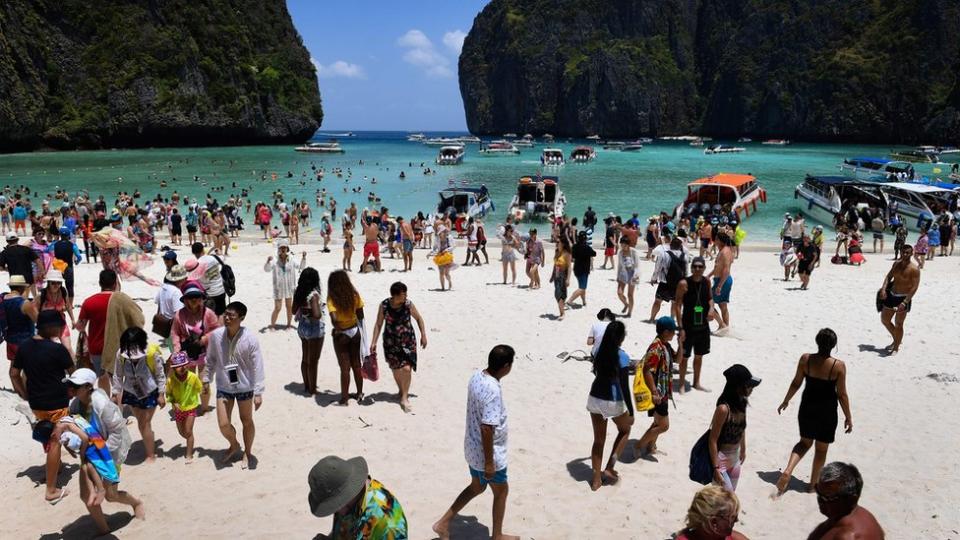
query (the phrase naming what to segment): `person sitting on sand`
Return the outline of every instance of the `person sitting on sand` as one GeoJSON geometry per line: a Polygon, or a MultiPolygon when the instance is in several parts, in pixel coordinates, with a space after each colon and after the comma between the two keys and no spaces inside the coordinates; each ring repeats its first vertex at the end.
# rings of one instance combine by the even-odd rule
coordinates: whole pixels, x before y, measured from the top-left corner
{"type": "Polygon", "coordinates": [[[507,411],[503,401],[501,380],[511,372],[515,355],[514,349],[507,345],[497,345],[489,353],[486,369],[475,373],[468,384],[467,415],[464,444],[464,452],[471,476],[471,482],[459,495],[447,512],[433,525],[432,530],[443,540],[450,540],[450,524],[454,517],[473,499],[484,492],[489,483],[493,492],[493,515],[492,540],[519,540],[519,536],[503,534],[503,523],[509,489],[507,474],[507,411]]]}
{"type": "Polygon", "coordinates": [[[863,479],[855,465],[839,462],[832,462],[824,467],[816,485],[817,501],[820,512],[828,518],[819,524],[809,536],[808,540],[844,539],[883,540],[885,536],[884,531],[871,512],[858,505],[863,486],[863,479]]]}
{"type": "Polygon", "coordinates": [[[677,534],[675,540],[748,540],[745,536],[733,529],[738,520],[740,505],[738,498],[734,493],[714,484],[702,488],[695,495],[687,512],[685,528],[677,534]]]}
{"type": "Polygon", "coordinates": [[[408,523],[401,504],[380,482],[370,477],[367,464],[362,456],[346,460],[335,456],[327,456],[317,462],[311,469],[308,475],[309,494],[308,499],[311,511],[317,517],[334,516],[332,529],[329,535],[318,534],[314,540],[353,540],[357,539],[384,540],[406,540],[408,536],[408,523]]]}
{"type": "Polygon", "coordinates": [[[167,379],[166,398],[173,410],[175,422],[179,433],[185,440],[186,445],[185,452],[186,464],[193,462],[194,443],[193,428],[200,402],[200,397],[203,385],[196,373],[188,369],[190,359],[185,352],[181,351],[173,354],[170,361],[171,376],[167,379]]]}
{"type": "Polygon", "coordinates": [[[677,328],[676,321],[671,317],[661,317],[656,322],[656,338],[648,348],[635,376],[643,378],[646,388],[650,390],[653,407],[647,411],[649,417],[653,417],[653,423],[635,445],[638,455],[654,455],[657,451],[657,438],[669,429],[669,403],[672,393],[672,369],[675,352],[670,343],[675,337],[677,328]]]}
{"type": "Polygon", "coordinates": [[[900,258],[895,262],[885,277],[882,285],[878,293],[879,309],[881,309],[881,321],[893,338],[893,342],[884,349],[895,355],[898,352],[903,339],[905,318],[911,309],[912,300],[920,285],[921,269],[912,261],[913,249],[910,245],[904,245],[901,250],[900,258]]]}
{"type": "Polygon", "coordinates": [[[417,366],[417,341],[412,322],[416,321],[419,331],[421,348],[426,348],[427,344],[424,321],[416,307],[407,299],[407,286],[401,282],[394,282],[390,288],[390,297],[382,301],[380,305],[370,344],[371,354],[375,353],[378,339],[383,328],[383,347],[385,360],[391,369],[398,386],[400,405],[404,412],[410,412],[409,391],[412,375],[417,366]]]}
{"type": "Polygon", "coordinates": [[[593,360],[593,368],[594,380],[589,393],[586,408],[590,414],[594,437],[591,452],[591,463],[593,475],[590,485],[593,491],[598,490],[604,482],[614,484],[618,482],[619,475],[614,469],[626,444],[634,419],[633,401],[629,379],[630,357],[620,348],[626,336],[625,326],[622,322],[614,321],[607,326],[597,353],[593,360]],[[605,468],[601,470],[602,456],[606,438],[607,422],[611,418],[617,428],[617,435],[605,468]]]}
{"type": "Polygon", "coordinates": [[[846,433],[851,433],[853,426],[849,400],[846,390],[846,365],[830,355],[837,342],[836,332],[824,327],[816,336],[818,352],[801,355],[795,375],[781,404],[777,409],[778,415],[788,407],[790,400],[804,383],[806,383],[798,413],[800,440],[793,448],[787,465],[777,483],[777,496],[785,491],[795,467],[815,442],[815,453],[809,487],[813,490],[825,461],[829,445],[834,442],[836,428],[838,423],[837,410],[838,402],[844,411],[846,433]]]}
{"type": "Polygon", "coordinates": [[[241,459],[241,468],[246,469],[251,465],[255,428],[252,413],[260,408],[265,385],[264,365],[260,345],[255,335],[241,324],[247,315],[247,308],[243,303],[234,301],[228,304],[223,317],[225,326],[213,331],[209,336],[206,360],[208,370],[204,374],[204,382],[209,383],[212,377],[216,381],[217,417],[221,432],[230,444],[221,462],[229,464],[241,450],[232,421],[233,406],[237,405],[242,426],[243,446],[243,455],[241,459]]]}

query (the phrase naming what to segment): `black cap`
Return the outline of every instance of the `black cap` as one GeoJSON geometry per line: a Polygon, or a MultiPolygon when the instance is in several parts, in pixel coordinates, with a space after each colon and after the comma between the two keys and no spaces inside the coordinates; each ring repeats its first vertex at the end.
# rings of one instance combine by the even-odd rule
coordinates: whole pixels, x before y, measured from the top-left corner
{"type": "Polygon", "coordinates": [[[728,381],[735,384],[742,384],[751,387],[756,387],[761,383],[761,379],[753,376],[748,368],[740,364],[735,364],[723,372],[723,374],[728,381]]]}
{"type": "Polygon", "coordinates": [[[38,329],[49,327],[62,327],[65,325],[65,321],[62,315],[57,310],[44,310],[39,313],[36,325],[38,329]]]}

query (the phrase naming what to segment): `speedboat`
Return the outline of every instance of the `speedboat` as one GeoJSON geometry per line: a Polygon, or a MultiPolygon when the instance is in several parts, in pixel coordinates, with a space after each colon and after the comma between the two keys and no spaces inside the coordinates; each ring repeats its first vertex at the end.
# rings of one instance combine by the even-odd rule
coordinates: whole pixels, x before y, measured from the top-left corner
{"type": "Polygon", "coordinates": [[[885,158],[865,157],[846,158],[840,166],[840,170],[845,174],[859,180],[886,180],[890,174],[896,175],[902,173],[907,173],[912,166],[907,161],[895,161],[885,158]]]}
{"type": "Polygon", "coordinates": [[[591,161],[596,158],[596,152],[593,147],[587,146],[578,146],[571,151],[570,160],[577,163],[583,163],[591,161]]]}
{"type": "Polygon", "coordinates": [[[791,144],[790,140],[780,139],[770,139],[762,142],[763,145],[784,146],[791,144]]]}
{"type": "Polygon", "coordinates": [[[442,137],[436,137],[424,140],[423,143],[428,146],[444,146],[461,144],[460,138],[442,137]]]}
{"type": "Polygon", "coordinates": [[[457,165],[461,164],[464,158],[465,150],[464,146],[462,144],[458,145],[442,146],[436,159],[436,164],[441,165],[457,165]]]}
{"type": "Polygon", "coordinates": [[[741,137],[736,141],[739,143],[748,143],[752,142],[752,139],[748,137],[741,137]]]}
{"type": "Polygon", "coordinates": [[[891,151],[889,155],[892,158],[899,160],[915,163],[938,163],[940,162],[938,154],[919,149],[907,150],[891,151]]]}
{"type": "Polygon", "coordinates": [[[457,139],[462,143],[467,144],[479,144],[483,141],[477,136],[469,135],[467,136],[462,136],[457,139]]]}
{"type": "Polygon", "coordinates": [[[653,142],[653,139],[648,137],[640,137],[635,141],[641,144],[649,144],[653,142]]]}
{"type": "Polygon", "coordinates": [[[664,136],[660,137],[661,140],[672,141],[692,142],[699,139],[702,140],[702,138],[697,136],[691,135],[683,135],[681,136],[664,136]]]}
{"type": "Polygon", "coordinates": [[[861,207],[865,206],[885,209],[887,205],[887,200],[881,189],[881,184],[874,182],[865,182],[842,176],[815,176],[807,175],[804,182],[796,187],[794,194],[795,199],[801,200],[800,210],[806,215],[824,224],[833,226],[837,215],[851,207],[861,207]]]}
{"type": "Polygon", "coordinates": [[[740,153],[745,151],[745,148],[741,147],[736,147],[720,144],[708,146],[704,151],[704,154],[712,154],[735,153],[740,153]]]}
{"type": "Polygon", "coordinates": [[[767,195],[765,190],[759,186],[754,176],[745,174],[719,173],[715,175],[698,179],[688,184],[688,193],[685,199],[675,210],[675,216],[680,216],[686,208],[700,208],[707,207],[715,209],[719,209],[729,205],[730,211],[735,212],[741,221],[757,211],[758,202],[766,203],[767,195]]]}
{"type": "Polygon", "coordinates": [[[639,151],[643,149],[643,144],[639,141],[635,141],[629,142],[623,144],[620,149],[623,152],[634,152],[639,151]]]}
{"type": "Polygon", "coordinates": [[[345,151],[337,141],[330,141],[328,142],[316,142],[303,145],[294,148],[294,150],[298,152],[317,153],[345,153],[345,151]]]}
{"type": "Polygon", "coordinates": [[[586,137],[586,140],[594,141],[598,141],[601,139],[599,135],[594,134],[586,137]]]}
{"type": "Polygon", "coordinates": [[[531,134],[525,134],[524,137],[510,141],[513,144],[518,147],[531,148],[536,144],[531,134]]]}
{"type": "Polygon", "coordinates": [[[564,165],[565,163],[564,155],[562,150],[557,148],[544,148],[542,151],[540,160],[542,165],[547,166],[557,166],[564,165]]]}
{"type": "Polygon", "coordinates": [[[903,222],[908,230],[917,231],[933,222],[934,216],[939,215],[943,208],[948,208],[951,204],[955,204],[958,193],[955,189],[919,183],[890,182],[877,184],[886,196],[890,213],[895,212],[903,217],[903,222]]]}
{"type": "Polygon", "coordinates": [[[695,147],[699,147],[704,145],[704,139],[699,137],[694,139],[689,142],[689,145],[695,147]]]}
{"type": "Polygon", "coordinates": [[[543,135],[544,142],[551,143],[555,140],[554,135],[547,133],[543,135]]]}
{"type": "Polygon", "coordinates": [[[506,139],[512,139],[517,138],[517,134],[515,133],[507,133],[502,136],[506,139]]]}
{"type": "Polygon", "coordinates": [[[538,175],[521,177],[518,182],[517,192],[511,202],[508,212],[517,221],[544,219],[551,215],[556,216],[562,216],[566,202],[565,198],[558,185],[559,180],[558,176],[542,176],[538,175]]]}
{"type": "Polygon", "coordinates": [[[414,134],[408,134],[406,138],[407,141],[414,142],[423,142],[426,138],[425,134],[421,133],[416,133],[414,134]]]}
{"type": "Polygon", "coordinates": [[[608,150],[622,150],[626,143],[621,141],[606,141],[603,145],[603,149],[608,150]]]}
{"type": "Polygon", "coordinates": [[[495,141],[481,147],[480,151],[481,155],[489,157],[508,155],[514,155],[520,153],[519,149],[513,144],[507,141],[495,141]]]}
{"type": "Polygon", "coordinates": [[[438,192],[439,200],[437,207],[437,213],[441,215],[452,213],[456,215],[465,214],[469,217],[482,217],[495,211],[493,202],[486,187],[482,185],[478,187],[449,187],[438,192]]]}

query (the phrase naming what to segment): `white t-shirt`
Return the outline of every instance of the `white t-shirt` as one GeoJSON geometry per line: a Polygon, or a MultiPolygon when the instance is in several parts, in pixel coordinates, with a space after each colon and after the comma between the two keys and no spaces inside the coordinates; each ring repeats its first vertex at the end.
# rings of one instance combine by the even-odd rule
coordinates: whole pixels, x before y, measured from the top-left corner
{"type": "Polygon", "coordinates": [[[609,324],[609,321],[599,321],[592,325],[588,338],[593,338],[594,342],[592,346],[591,355],[596,356],[601,342],[603,338],[606,329],[609,324]]]}
{"type": "Polygon", "coordinates": [[[507,411],[503,402],[501,385],[497,379],[479,369],[469,381],[464,446],[465,457],[469,466],[475,470],[483,471],[485,463],[481,432],[481,424],[494,426],[493,445],[494,469],[498,471],[507,467],[507,411]]]}
{"type": "Polygon", "coordinates": [[[177,312],[185,306],[180,300],[182,293],[176,286],[169,283],[164,283],[154,298],[159,308],[160,313],[166,318],[172,320],[177,312]]]}
{"type": "Polygon", "coordinates": [[[221,273],[221,265],[216,258],[211,255],[204,255],[198,259],[198,263],[205,269],[204,273],[200,280],[206,291],[207,295],[213,297],[225,294],[225,290],[221,273]]]}

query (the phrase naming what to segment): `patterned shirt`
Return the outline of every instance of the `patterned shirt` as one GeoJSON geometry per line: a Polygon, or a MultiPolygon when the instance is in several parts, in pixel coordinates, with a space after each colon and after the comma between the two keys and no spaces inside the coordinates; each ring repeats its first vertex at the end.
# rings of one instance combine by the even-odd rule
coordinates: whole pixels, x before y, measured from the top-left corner
{"type": "Polygon", "coordinates": [[[499,471],[507,467],[507,412],[503,400],[500,382],[494,377],[481,370],[475,373],[470,381],[468,389],[466,424],[464,445],[465,457],[469,466],[475,470],[483,471],[485,462],[481,431],[481,425],[489,425],[494,427],[493,442],[493,454],[495,470],[499,471]]]}
{"type": "Polygon", "coordinates": [[[356,507],[347,514],[340,516],[335,516],[334,531],[334,540],[407,540],[407,520],[399,502],[378,480],[370,479],[364,495],[359,501],[356,507]]]}
{"type": "MultiPolygon", "coordinates": [[[[663,343],[659,338],[651,343],[643,360],[643,365],[652,371],[655,387],[650,389],[652,392],[655,388],[664,398],[668,398],[672,395],[671,378],[673,359],[673,352],[668,344],[663,343]]],[[[638,369],[636,376],[643,377],[643,372],[638,369]]]]}

